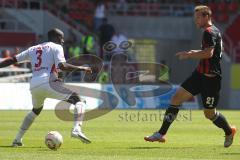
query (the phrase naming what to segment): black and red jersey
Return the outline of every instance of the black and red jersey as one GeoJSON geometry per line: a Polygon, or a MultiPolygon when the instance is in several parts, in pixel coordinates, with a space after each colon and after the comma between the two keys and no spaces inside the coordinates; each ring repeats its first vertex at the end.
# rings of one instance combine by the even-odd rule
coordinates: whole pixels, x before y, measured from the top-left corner
{"type": "Polygon", "coordinates": [[[221,34],[218,28],[217,28],[213,25],[204,30],[203,34],[202,43],[202,50],[207,49],[205,48],[213,47],[214,49],[213,55],[212,57],[208,59],[201,59],[196,70],[200,73],[207,74],[214,74],[221,75],[221,67],[220,62],[222,55],[222,39],[221,34]]]}

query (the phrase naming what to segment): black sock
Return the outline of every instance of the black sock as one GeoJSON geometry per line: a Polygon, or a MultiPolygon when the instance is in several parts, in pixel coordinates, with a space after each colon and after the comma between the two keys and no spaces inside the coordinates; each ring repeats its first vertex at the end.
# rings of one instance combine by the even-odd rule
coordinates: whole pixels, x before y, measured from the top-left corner
{"type": "Polygon", "coordinates": [[[176,118],[179,111],[179,106],[175,106],[171,105],[166,111],[164,117],[162,125],[159,131],[160,134],[165,135],[167,132],[169,128],[172,123],[176,118]]]}
{"type": "Polygon", "coordinates": [[[225,135],[230,135],[232,132],[231,128],[226,119],[221,113],[217,112],[216,115],[212,120],[213,123],[218,127],[223,129],[225,133],[225,135]]]}

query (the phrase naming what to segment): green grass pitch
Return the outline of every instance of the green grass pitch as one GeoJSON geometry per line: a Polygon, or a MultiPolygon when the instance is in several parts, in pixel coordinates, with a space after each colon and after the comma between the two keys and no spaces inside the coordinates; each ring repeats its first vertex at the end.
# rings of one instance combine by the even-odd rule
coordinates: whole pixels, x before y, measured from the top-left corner
{"type": "MultiPolygon", "coordinates": [[[[140,159],[147,160],[200,160],[240,160],[240,136],[237,132],[234,144],[229,148],[223,148],[224,135],[221,129],[217,128],[209,121],[205,119],[202,111],[191,111],[185,110],[180,112],[181,117],[172,125],[167,136],[167,140],[166,144],[145,142],[142,137],[150,134],[158,129],[161,123],[159,114],[159,110],[115,110],[101,117],[85,122],[83,129],[87,136],[92,140],[92,144],[82,144],[79,140],[70,138],[70,131],[72,126],[72,122],[65,122],[57,119],[53,111],[43,111],[31,127],[24,137],[24,142],[25,146],[21,148],[13,148],[9,147],[27,111],[0,111],[0,160],[79,160],[84,159],[89,160],[94,159],[107,160],[119,159],[128,160],[136,160],[140,159]],[[58,130],[63,136],[64,142],[61,148],[57,151],[48,150],[44,143],[44,137],[49,130],[58,130]]],[[[221,111],[229,120],[230,123],[240,127],[240,111],[221,111]]]]}

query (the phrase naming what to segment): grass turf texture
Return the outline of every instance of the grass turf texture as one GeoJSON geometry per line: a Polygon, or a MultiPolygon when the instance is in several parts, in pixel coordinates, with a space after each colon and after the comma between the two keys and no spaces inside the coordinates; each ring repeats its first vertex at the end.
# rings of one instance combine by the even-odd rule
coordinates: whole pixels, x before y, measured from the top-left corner
{"type": "MultiPolygon", "coordinates": [[[[92,143],[88,145],[81,143],[79,140],[70,138],[70,131],[72,126],[72,122],[63,122],[56,117],[53,111],[43,111],[27,133],[24,138],[24,142],[25,146],[21,148],[13,148],[9,147],[27,111],[0,111],[0,160],[64,160],[69,159],[74,160],[87,159],[98,159],[102,160],[109,159],[130,159],[132,160],[141,159],[148,160],[146,159],[177,160],[188,160],[192,159],[203,160],[240,160],[239,134],[237,133],[234,143],[231,147],[227,149],[223,147],[224,135],[223,131],[217,128],[209,121],[205,119],[202,111],[189,111],[185,110],[180,112],[181,117],[172,125],[167,137],[167,142],[164,144],[156,142],[154,143],[144,141],[143,137],[150,134],[158,129],[161,123],[159,113],[163,114],[163,111],[155,110],[115,110],[104,116],[85,122],[83,130],[92,141],[92,143]],[[61,148],[57,151],[49,150],[44,143],[44,137],[49,130],[58,130],[63,136],[64,142],[61,148]],[[150,116],[154,113],[156,117],[150,116]]],[[[240,127],[240,111],[221,111],[228,118],[230,123],[240,127]]]]}

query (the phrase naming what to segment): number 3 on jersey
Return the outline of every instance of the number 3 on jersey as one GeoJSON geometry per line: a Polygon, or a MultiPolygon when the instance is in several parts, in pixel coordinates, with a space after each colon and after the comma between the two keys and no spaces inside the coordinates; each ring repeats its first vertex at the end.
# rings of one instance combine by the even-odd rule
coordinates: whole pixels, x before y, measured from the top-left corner
{"type": "Polygon", "coordinates": [[[42,50],[40,49],[39,48],[36,52],[37,58],[37,63],[35,63],[35,67],[37,68],[41,66],[42,60],[42,56],[41,58],[42,54],[42,50]]]}

